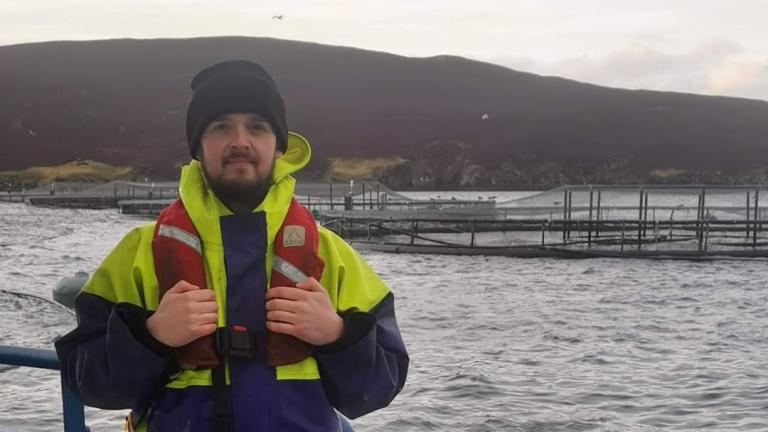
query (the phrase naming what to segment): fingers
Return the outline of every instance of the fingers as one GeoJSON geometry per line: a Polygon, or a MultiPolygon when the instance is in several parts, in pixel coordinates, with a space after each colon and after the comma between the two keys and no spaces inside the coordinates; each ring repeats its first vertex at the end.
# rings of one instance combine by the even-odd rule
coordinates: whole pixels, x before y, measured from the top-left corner
{"type": "Polygon", "coordinates": [[[266,298],[268,301],[272,299],[278,299],[278,298],[296,301],[300,300],[304,298],[306,294],[306,290],[296,287],[274,287],[267,290],[266,298]]]}
{"type": "Polygon", "coordinates": [[[296,336],[297,328],[292,324],[283,322],[273,321],[267,321],[266,325],[269,330],[276,333],[288,334],[289,335],[296,336]]]}
{"type": "Polygon", "coordinates": [[[199,290],[186,292],[183,294],[191,300],[198,302],[215,302],[215,295],[213,291],[209,289],[197,289],[199,290]]]}
{"type": "Polygon", "coordinates": [[[167,291],[167,293],[182,293],[190,291],[199,290],[199,287],[188,282],[183,280],[181,280],[175,284],[172,288],[167,291]]]}
{"type": "Polygon", "coordinates": [[[201,337],[209,335],[215,332],[217,328],[217,324],[206,324],[196,327],[192,332],[194,336],[195,336],[193,340],[201,337]]]}
{"type": "Polygon", "coordinates": [[[278,310],[276,311],[271,311],[267,312],[266,317],[268,321],[273,321],[294,324],[297,317],[295,313],[290,312],[286,311],[278,310]]]}
{"type": "Polygon", "coordinates": [[[301,311],[301,304],[296,301],[281,299],[273,299],[266,302],[265,306],[267,311],[282,311],[294,313],[301,311]]]}
{"type": "Polygon", "coordinates": [[[209,289],[201,289],[197,286],[189,283],[183,280],[182,280],[168,290],[166,294],[172,293],[173,294],[186,294],[191,299],[197,301],[211,301],[215,300],[215,295],[213,291],[209,289]]]}
{"type": "Polygon", "coordinates": [[[218,315],[215,313],[206,313],[204,314],[200,314],[196,317],[196,321],[199,325],[203,325],[212,324],[216,325],[218,321],[218,315]]]}
{"type": "Polygon", "coordinates": [[[169,302],[173,302],[178,304],[179,309],[177,309],[177,313],[194,314],[209,313],[218,311],[218,307],[216,302],[214,293],[210,290],[206,289],[199,289],[195,291],[189,291],[175,296],[167,297],[169,302]],[[175,300],[170,299],[175,298],[175,300]]]}
{"type": "Polygon", "coordinates": [[[217,313],[218,309],[217,303],[213,301],[209,301],[207,302],[196,302],[190,304],[188,309],[190,313],[199,314],[213,313],[217,313]]]}
{"type": "Polygon", "coordinates": [[[297,284],[296,283],[296,288],[303,289],[309,291],[324,291],[323,287],[320,284],[315,278],[311,277],[297,284]]]}

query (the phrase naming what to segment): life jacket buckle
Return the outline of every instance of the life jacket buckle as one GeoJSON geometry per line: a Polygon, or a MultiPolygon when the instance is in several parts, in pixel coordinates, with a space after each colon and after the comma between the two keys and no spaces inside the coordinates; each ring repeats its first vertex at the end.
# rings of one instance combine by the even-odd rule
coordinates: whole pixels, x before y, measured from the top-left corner
{"type": "Polygon", "coordinates": [[[249,331],[246,327],[237,325],[226,327],[222,327],[218,328],[215,334],[216,350],[219,356],[223,358],[227,356],[250,359],[255,358],[260,356],[258,333],[249,331]]]}

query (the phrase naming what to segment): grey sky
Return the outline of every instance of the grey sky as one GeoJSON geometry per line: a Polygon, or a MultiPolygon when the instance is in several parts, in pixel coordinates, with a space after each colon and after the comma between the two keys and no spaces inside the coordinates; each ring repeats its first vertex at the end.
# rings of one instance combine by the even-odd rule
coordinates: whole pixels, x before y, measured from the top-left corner
{"type": "Polygon", "coordinates": [[[459,55],[544,75],[556,75],[609,86],[667,90],[768,99],[768,0],[404,0],[374,1],[346,0],[304,1],[288,0],[280,2],[223,0],[138,0],[130,1],[90,0],[0,0],[0,45],[39,41],[73,39],[184,37],[224,35],[265,36],[385,51],[410,56],[459,55]],[[283,20],[272,19],[273,15],[285,15],[283,20]]]}

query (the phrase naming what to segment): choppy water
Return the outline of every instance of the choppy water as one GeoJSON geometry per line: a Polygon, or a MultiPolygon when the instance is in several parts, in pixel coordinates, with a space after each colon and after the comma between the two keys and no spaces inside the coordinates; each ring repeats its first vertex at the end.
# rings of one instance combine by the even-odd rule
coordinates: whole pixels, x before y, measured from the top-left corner
{"type": "MultiPolygon", "coordinates": [[[[720,261],[704,263],[626,260],[562,261],[558,260],[398,255],[364,252],[365,257],[397,293],[398,317],[412,360],[408,383],[391,407],[352,422],[358,431],[567,431],[768,430],[768,260],[720,261]]],[[[18,204],[0,204],[0,276],[4,289],[50,297],[50,290],[60,278],[81,270],[91,271],[126,231],[144,221],[116,214],[114,210],[94,211],[39,209],[18,204]]],[[[52,372],[0,366],[0,427],[34,431],[61,431],[58,375],[52,372]]],[[[75,324],[74,316],[54,305],[0,291],[1,344],[46,347],[75,324]]],[[[88,410],[86,419],[94,431],[118,430],[123,413],[88,410]]]]}

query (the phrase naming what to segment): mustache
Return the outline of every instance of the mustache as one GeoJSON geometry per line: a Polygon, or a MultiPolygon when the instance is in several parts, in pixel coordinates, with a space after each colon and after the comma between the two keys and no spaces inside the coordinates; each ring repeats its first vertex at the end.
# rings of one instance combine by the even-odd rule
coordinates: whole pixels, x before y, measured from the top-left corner
{"type": "Polygon", "coordinates": [[[252,153],[246,151],[242,151],[234,150],[227,154],[223,159],[223,163],[226,164],[232,162],[249,162],[255,164],[258,162],[252,153]]]}

